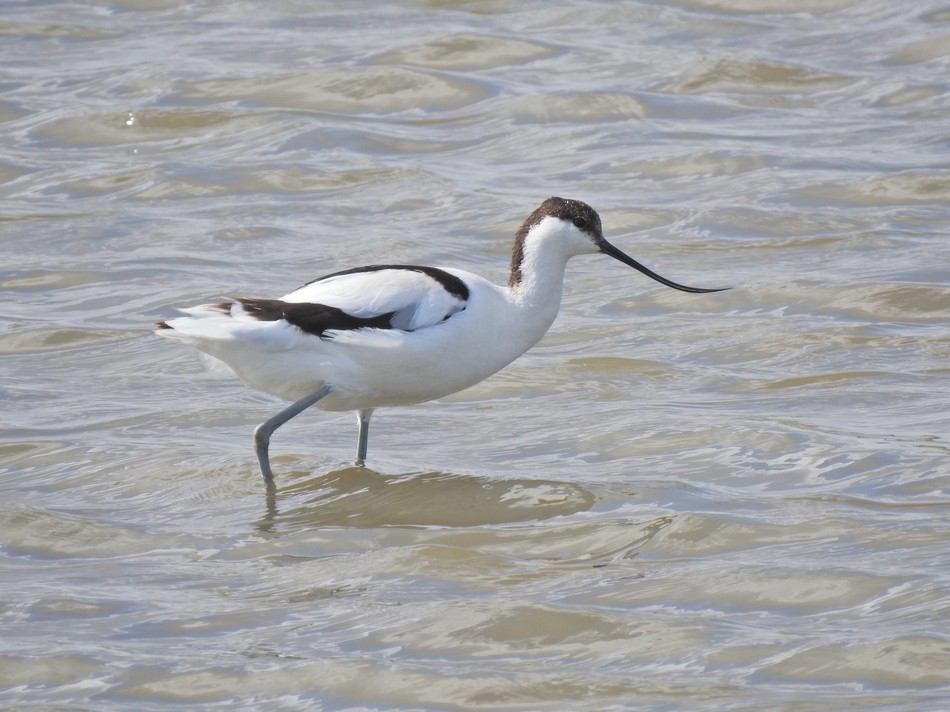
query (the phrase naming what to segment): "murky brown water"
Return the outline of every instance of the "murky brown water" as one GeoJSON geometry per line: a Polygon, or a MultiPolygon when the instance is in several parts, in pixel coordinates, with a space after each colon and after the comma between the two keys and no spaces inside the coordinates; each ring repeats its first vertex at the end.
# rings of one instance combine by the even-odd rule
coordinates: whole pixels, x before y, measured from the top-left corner
{"type": "Polygon", "coordinates": [[[950,365],[950,10],[941,2],[713,0],[602,2],[103,2],[6,3],[0,21],[0,147],[3,432],[0,444],[0,701],[5,708],[57,709],[916,710],[950,709],[950,365]],[[320,274],[372,261],[454,264],[504,280],[512,231],[531,209],[551,193],[585,199],[602,212],[609,239],[666,276],[688,284],[736,287],[714,296],[676,293],[602,258],[572,261],[562,315],[542,345],[491,380],[437,404],[379,412],[374,421],[369,470],[353,468],[356,427],[350,415],[307,413],[274,437],[277,495],[265,497],[250,447],[250,431],[280,404],[203,370],[194,353],[150,335],[149,324],[180,306],[227,294],[278,295],[320,274]]]}

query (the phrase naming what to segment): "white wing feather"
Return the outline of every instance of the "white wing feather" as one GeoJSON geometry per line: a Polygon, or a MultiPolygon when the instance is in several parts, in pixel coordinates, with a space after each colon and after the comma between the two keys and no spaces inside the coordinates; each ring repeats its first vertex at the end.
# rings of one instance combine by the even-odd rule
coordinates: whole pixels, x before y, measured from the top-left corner
{"type": "Polygon", "coordinates": [[[445,289],[439,282],[423,273],[411,270],[394,268],[337,275],[312,282],[281,297],[282,301],[298,303],[316,303],[336,307],[349,314],[365,318],[394,312],[391,322],[395,329],[414,330],[439,323],[464,308],[466,302],[445,289]]]}

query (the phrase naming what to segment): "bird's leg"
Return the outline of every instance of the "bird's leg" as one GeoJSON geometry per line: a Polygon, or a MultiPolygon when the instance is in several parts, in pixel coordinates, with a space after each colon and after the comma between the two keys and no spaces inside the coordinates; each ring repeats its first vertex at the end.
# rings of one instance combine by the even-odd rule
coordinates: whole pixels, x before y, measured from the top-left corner
{"type": "Polygon", "coordinates": [[[367,453],[368,441],[368,434],[369,422],[374,410],[373,408],[359,410],[357,413],[359,424],[358,449],[356,464],[358,466],[364,466],[367,453]]]}
{"type": "Polygon", "coordinates": [[[254,446],[259,462],[263,478],[268,486],[273,486],[273,477],[268,454],[270,437],[276,429],[317,402],[331,392],[332,388],[328,385],[324,385],[317,391],[293,403],[288,407],[263,423],[256,428],[253,436],[254,446]]]}

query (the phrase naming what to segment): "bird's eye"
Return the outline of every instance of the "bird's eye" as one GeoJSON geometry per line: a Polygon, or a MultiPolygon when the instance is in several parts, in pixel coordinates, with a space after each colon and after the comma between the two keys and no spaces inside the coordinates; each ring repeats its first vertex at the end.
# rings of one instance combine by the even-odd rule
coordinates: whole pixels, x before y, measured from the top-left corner
{"type": "Polygon", "coordinates": [[[584,230],[588,225],[587,219],[581,216],[577,216],[573,218],[573,224],[579,229],[584,230]]]}

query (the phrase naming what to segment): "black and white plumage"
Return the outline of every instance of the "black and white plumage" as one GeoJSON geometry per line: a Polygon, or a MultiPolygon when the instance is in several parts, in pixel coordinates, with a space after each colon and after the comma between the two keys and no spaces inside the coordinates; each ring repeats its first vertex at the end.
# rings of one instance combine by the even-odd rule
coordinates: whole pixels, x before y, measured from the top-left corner
{"type": "Polygon", "coordinates": [[[463,270],[412,265],[376,265],[346,270],[321,277],[278,299],[238,298],[184,309],[186,316],[159,322],[157,333],[186,343],[225,364],[251,387],[295,402],[255,430],[255,447],[265,480],[272,481],[268,455],[269,437],[276,428],[310,406],[331,411],[355,410],[359,419],[358,463],[365,459],[369,418],[375,408],[417,403],[445,396],[476,384],[515,360],[544,335],[558,313],[566,264],[571,257],[600,251],[669,286],[692,293],[721,291],[688,287],[669,281],[639,264],[604,239],[599,215],[584,202],[553,197],[543,202],[524,222],[516,235],[508,284],[503,287],[463,270]]]}

